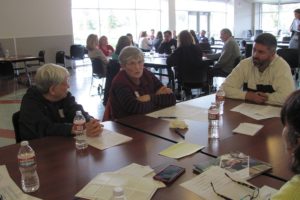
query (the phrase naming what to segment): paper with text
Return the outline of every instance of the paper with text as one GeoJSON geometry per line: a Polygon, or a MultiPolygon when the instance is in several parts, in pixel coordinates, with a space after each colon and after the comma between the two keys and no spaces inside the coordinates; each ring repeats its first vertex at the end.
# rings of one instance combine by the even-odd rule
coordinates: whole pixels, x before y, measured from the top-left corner
{"type": "Polygon", "coordinates": [[[132,140],[132,138],[121,134],[104,129],[101,135],[97,137],[86,137],[87,139],[87,143],[92,146],[101,150],[103,150],[120,144],[125,143],[132,140]]]}
{"type": "Polygon", "coordinates": [[[238,181],[245,182],[245,181],[231,173],[226,170],[216,166],[212,166],[207,170],[190,180],[181,184],[181,186],[195,193],[201,197],[208,200],[223,200],[223,198],[219,197],[212,189],[211,183],[213,183],[215,190],[219,193],[229,198],[234,199],[241,199],[247,195],[252,194],[253,190],[249,188],[234,182],[226,176],[225,177],[225,172],[231,177],[238,181]]]}
{"type": "Polygon", "coordinates": [[[278,107],[266,105],[260,105],[245,103],[243,103],[231,109],[231,111],[238,112],[254,119],[259,120],[271,118],[276,117],[280,117],[280,115],[281,107],[278,107]]]}
{"type": "Polygon", "coordinates": [[[0,168],[0,194],[1,194],[3,199],[6,200],[17,200],[15,199],[22,200],[37,200],[40,199],[26,194],[22,192],[22,191],[15,183],[11,178],[8,173],[7,169],[5,165],[1,165],[0,168]]]}
{"type": "Polygon", "coordinates": [[[263,125],[250,123],[240,123],[238,127],[233,130],[233,132],[242,134],[246,135],[253,136],[262,128],[263,128],[263,125]]]}
{"type": "Polygon", "coordinates": [[[82,189],[75,196],[88,199],[107,200],[111,200],[113,192],[114,187],[121,186],[124,190],[125,195],[128,200],[146,200],[150,199],[158,188],[164,187],[166,186],[162,183],[153,179],[153,170],[148,166],[143,166],[133,163],[114,172],[108,172],[99,174],[92,180],[82,189]],[[134,170],[137,170],[137,173],[134,173],[134,170]]]}
{"type": "Polygon", "coordinates": [[[185,142],[180,142],[176,144],[175,144],[160,152],[159,154],[168,157],[178,159],[192,154],[204,148],[204,146],[201,146],[197,144],[193,144],[185,142]]]}

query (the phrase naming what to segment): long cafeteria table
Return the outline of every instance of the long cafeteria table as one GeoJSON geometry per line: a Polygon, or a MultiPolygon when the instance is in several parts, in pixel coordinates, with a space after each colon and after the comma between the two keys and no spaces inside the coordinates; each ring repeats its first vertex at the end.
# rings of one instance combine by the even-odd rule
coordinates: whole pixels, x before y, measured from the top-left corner
{"type": "MultiPolygon", "coordinates": [[[[265,173],[266,174],[285,181],[290,179],[294,174],[289,169],[289,165],[290,161],[282,140],[281,133],[283,127],[279,117],[261,120],[256,120],[248,117],[237,112],[229,111],[234,107],[245,102],[240,100],[226,99],[224,106],[224,115],[221,117],[219,130],[220,138],[218,139],[208,139],[208,128],[207,111],[210,105],[210,102],[214,102],[215,95],[209,95],[180,103],[173,107],[166,109],[174,109],[182,105],[187,105],[194,106],[194,112],[198,112],[199,120],[184,120],[189,128],[185,130],[181,130],[181,133],[185,136],[185,140],[189,142],[206,146],[202,151],[204,153],[216,157],[234,151],[239,151],[259,160],[270,163],[272,166],[272,170],[265,173]],[[255,136],[249,136],[233,133],[232,130],[236,128],[241,122],[260,124],[264,126],[255,136]]],[[[169,121],[144,115],[134,115],[119,119],[118,118],[117,122],[127,126],[149,134],[175,143],[181,141],[182,139],[174,130],[169,128],[169,121]]],[[[179,118],[181,116],[175,116],[179,118]]]]}
{"type": "MultiPolygon", "coordinates": [[[[173,143],[144,133],[122,125],[115,122],[103,122],[105,129],[120,133],[134,138],[130,142],[119,145],[102,151],[90,146],[86,150],[80,151],[76,150],[73,137],[47,137],[30,141],[30,145],[36,151],[37,166],[37,170],[40,180],[40,188],[30,195],[44,199],[54,199],[58,200],[73,199],[77,199],[74,195],[99,173],[113,171],[117,170],[132,163],[136,163],[142,165],[148,165],[153,168],[157,172],[168,165],[173,164],[186,168],[186,172],[170,186],[165,188],[159,189],[151,199],[159,200],[166,199],[178,200],[182,199],[197,200],[202,198],[180,186],[180,184],[196,176],[192,171],[193,165],[202,161],[207,161],[209,156],[199,153],[177,160],[158,155],[159,152],[173,144],[173,143]]],[[[15,144],[0,148],[0,165],[6,165],[10,176],[21,189],[20,179],[21,180],[17,162],[17,154],[20,144],[15,144]]],[[[268,185],[278,189],[285,183],[270,177],[261,175],[249,181],[256,186],[268,185]]]]}

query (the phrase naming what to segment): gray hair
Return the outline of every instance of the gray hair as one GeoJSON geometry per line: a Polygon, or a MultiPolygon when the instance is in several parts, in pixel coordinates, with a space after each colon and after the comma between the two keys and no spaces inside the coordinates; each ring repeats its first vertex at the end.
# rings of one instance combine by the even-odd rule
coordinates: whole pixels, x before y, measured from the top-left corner
{"type": "Polygon", "coordinates": [[[128,46],[124,48],[123,48],[120,53],[119,56],[119,61],[121,65],[126,65],[129,61],[134,60],[140,60],[144,61],[144,56],[142,51],[136,47],[132,46],[128,46]]]}
{"type": "Polygon", "coordinates": [[[37,72],[35,76],[35,81],[37,89],[43,94],[45,94],[49,92],[49,88],[52,86],[57,85],[61,83],[65,80],[65,78],[69,76],[69,73],[67,69],[61,66],[51,63],[44,65],[37,70],[37,72]]]}
{"type": "Polygon", "coordinates": [[[225,28],[220,31],[225,34],[226,34],[231,37],[232,36],[232,32],[227,28],[225,28]]]}

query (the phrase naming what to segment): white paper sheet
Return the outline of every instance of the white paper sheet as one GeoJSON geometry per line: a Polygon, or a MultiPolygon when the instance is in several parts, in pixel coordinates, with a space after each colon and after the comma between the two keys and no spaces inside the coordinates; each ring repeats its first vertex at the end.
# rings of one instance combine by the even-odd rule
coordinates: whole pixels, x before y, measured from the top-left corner
{"type": "Polygon", "coordinates": [[[151,199],[156,190],[160,187],[165,187],[165,185],[158,181],[156,181],[151,177],[155,174],[149,175],[154,171],[148,166],[142,166],[134,163],[129,165],[114,172],[108,172],[99,174],[92,180],[82,189],[75,196],[88,199],[107,200],[111,200],[114,187],[121,186],[124,190],[125,195],[128,200],[146,200],[151,199]],[[134,173],[134,170],[137,170],[137,173],[134,173]]]}
{"type": "Polygon", "coordinates": [[[240,123],[238,127],[233,130],[233,132],[242,134],[246,135],[253,136],[262,128],[263,128],[263,125],[250,123],[240,123]]]}
{"type": "Polygon", "coordinates": [[[132,138],[121,134],[104,129],[101,135],[97,137],[86,137],[87,139],[87,143],[92,146],[101,150],[102,150],[118,145],[129,141],[133,139],[132,138]]]}
{"type": "Polygon", "coordinates": [[[276,117],[280,117],[280,115],[281,107],[276,107],[267,105],[259,105],[253,104],[243,103],[239,105],[230,110],[236,112],[238,112],[254,119],[259,120],[276,117]]]}
{"type": "MultiPolygon", "coordinates": [[[[207,109],[193,106],[184,104],[177,104],[177,105],[163,109],[147,114],[147,116],[158,118],[162,116],[173,117],[175,117],[180,120],[185,120],[185,119],[197,121],[204,121],[204,122],[208,121],[207,117],[207,113],[208,113],[207,109]]],[[[165,118],[165,120],[171,120],[173,119],[169,119],[165,118]]]]}
{"type": "Polygon", "coordinates": [[[185,142],[180,142],[176,144],[175,144],[160,152],[159,154],[164,156],[177,159],[180,158],[190,155],[204,148],[205,147],[197,144],[193,144],[185,142]]]}
{"type": "Polygon", "coordinates": [[[15,183],[10,177],[8,173],[7,169],[5,165],[1,165],[0,168],[0,194],[1,194],[3,199],[6,200],[17,200],[15,199],[22,200],[37,200],[40,199],[26,194],[22,192],[22,191],[15,183]]]}
{"type": "Polygon", "coordinates": [[[225,172],[231,177],[239,181],[246,182],[233,174],[227,171],[216,166],[212,166],[207,170],[199,175],[188,181],[181,184],[181,186],[195,193],[201,197],[208,200],[224,200],[215,194],[212,188],[211,184],[212,182],[216,191],[221,194],[232,199],[240,199],[248,194],[252,194],[253,190],[249,188],[236,183],[232,181],[232,180],[225,176],[225,172]]]}

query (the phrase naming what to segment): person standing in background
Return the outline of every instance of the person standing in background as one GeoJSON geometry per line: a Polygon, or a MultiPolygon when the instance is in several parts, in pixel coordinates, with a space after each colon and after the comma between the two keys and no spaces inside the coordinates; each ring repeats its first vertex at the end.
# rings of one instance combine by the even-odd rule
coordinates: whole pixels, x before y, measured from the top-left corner
{"type": "Polygon", "coordinates": [[[108,43],[108,38],[105,36],[101,36],[99,40],[99,48],[103,53],[106,56],[111,56],[114,51],[114,48],[110,45],[108,43]]]}
{"type": "Polygon", "coordinates": [[[294,15],[295,17],[291,25],[290,30],[292,32],[292,36],[290,41],[289,44],[289,48],[298,49],[300,45],[300,37],[299,39],[300,33],[300,9],[296,9],[295,11],[294,9],[294,15]]]}

